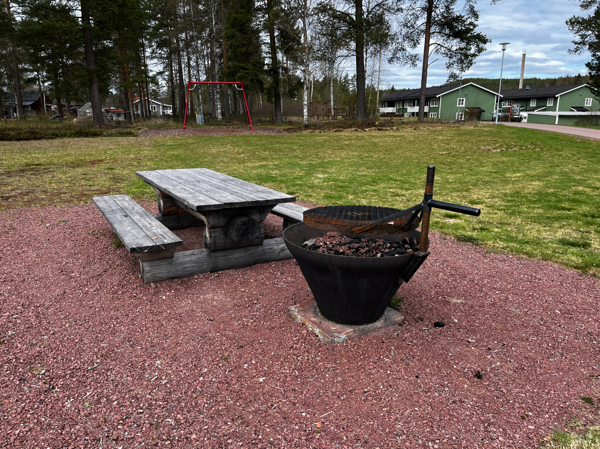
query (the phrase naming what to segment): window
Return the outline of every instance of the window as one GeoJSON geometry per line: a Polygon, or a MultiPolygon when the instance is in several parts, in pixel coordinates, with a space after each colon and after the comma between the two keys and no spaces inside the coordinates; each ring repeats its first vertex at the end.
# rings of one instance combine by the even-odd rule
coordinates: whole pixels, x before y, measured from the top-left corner
{"type": "Polygon", "coordinates": [[[430,106],[433,107],[438,107],[439,105],[439,99],[437,98],[432,98],[430,101],[430,106]]]}
{"type": "Polygon", "coordinates": [[[403,101],[396,101],[396,106],[394,107],[399,108],[403,108],[403,101]]]}
{"type": "Polygon", "coordinates": [[[547,106],[553,106],[554,100],[554,98],[548,98],[547,102],[547,106]]]}
{"type": "Polygon", "coordinates": [[[457,101],[457,107],[464,107],[465,105],[465,98],[458,98],[457,101]]]}
{"type": "Polygon", "coordinates": [[[152,111],[156,111],[157,110],[157,106],[156,105],[152,105],[152,111]]]}
{"type": "Polygon", "coordinates": [[[592,98],[586,98],[585,101],[585,106],[588,107],[592,106],[592,98]]]}
{"type": "Polygon", "coordinates": [[[506,100],[504,101],[502,101],[502,107],[510,107],[510,103],[512,102],[506,100]]]}
{"type": "Polygon", "coordinates": [[[430,112],[429,114],[429,118],[437,118],[437,113],[435,112],[430,112]]]}
{"type": "Polygon", "coordinates": [[[464,113],[462,112],[457,112],[456,115],[456,120],[464,120],[464,113]]]}
{"type": "Polygon", "coordinates": [[[531,99],[530,102],[530,106],[535,107],[536,105],[536,99],[531,99]]]}

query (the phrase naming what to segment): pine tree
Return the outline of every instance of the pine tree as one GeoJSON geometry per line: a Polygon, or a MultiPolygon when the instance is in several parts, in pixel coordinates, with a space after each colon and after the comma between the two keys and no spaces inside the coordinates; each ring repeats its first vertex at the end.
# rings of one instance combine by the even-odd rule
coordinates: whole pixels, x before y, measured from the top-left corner
{"type": "Polygon", "coordinates": [[[485,45],[491,41],[484,35],[476,31],[479,15],[475,6],[477,0],[465,0],[462,10],[457,12],[456,6],[457,0],[419,0],[410,2],[405,9],[402,21],[404,26],[390,62],[398,62],[413,66],[417,66],[418,56],[411,52],[424,41],[422,64],[421,89],[419,104],[419,122],[424,120],[425,95],[427,84],[428,69],[431,64],[430,59],[434,54],[446,58],[446,68],[453,73],[467,71],[475,62],[476,57],[485,50],[485,45]]]}

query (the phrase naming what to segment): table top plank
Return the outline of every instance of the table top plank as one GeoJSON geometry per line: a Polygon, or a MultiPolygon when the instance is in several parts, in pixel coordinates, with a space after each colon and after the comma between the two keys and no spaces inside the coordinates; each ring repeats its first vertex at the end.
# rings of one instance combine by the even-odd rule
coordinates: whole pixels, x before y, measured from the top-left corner
{"type": "Polygon", "coordinates": [[[250,206],[275,205],[279,203],[295,201],[296,197],[204,168],[196,169],[177,169],[137,172],[138,176],[148,183],[161,190],[197,212],[203,211],[250,206]]]}
{"type": "Polygon", "coordinates": [[[210,176],[211,170],[203,171],[196,169],[183,169],[182,172],[189,177],[194,179],[193,184],[194,188],[197,186],[202,189],[214,189],[221,194],[225,193],[241,199],[237,204],[244,205],[256,205],[273,204],[281,200],[283,194],[279,193],[279,196],[269,195],[262,193],[262,186],[254,185],[252,189],[239,186],[234,182],[235,178],[229,177],[220,179],[210,176]]]}
{"type": "Polygon", "coordinates": [[[206,196],[222,204],[227,207],[231,207],[247,200],[241,196],[236,195],[219,185],[214,185],[208,182],[204,183],[196,177],[191,169],[173,169],[171,170],[161,170],[161,172],[172,181],[178,182],[201,195],[206,196]]]}
{"type": "Polygon", "coordinates": [[[175,181],[161,173],[164,171],[139,171],[135,174],[151,185],[161,190],[194,210],[198,210],[197,205],[202,204],[206,210],[213,209],[220,209],[224,207],[223,203],[200,193],[195,190],[188,187],[184,184],[175,181]]]}
{"type": "Polygon", "coordinates": [[[243,191],[253,193],[257,198],[266,199],[276,199],[281,202],[294,202],[297,200],[294,196],[287,194],[262,186],[227,175],[209,169],[201,168],[199,169],[195,169],[196,172],[201,173],[206,177],[214,178],[214,179],[225,182],[243,191]],[[285,201],[280,200],[285,197],[285,201]]]}

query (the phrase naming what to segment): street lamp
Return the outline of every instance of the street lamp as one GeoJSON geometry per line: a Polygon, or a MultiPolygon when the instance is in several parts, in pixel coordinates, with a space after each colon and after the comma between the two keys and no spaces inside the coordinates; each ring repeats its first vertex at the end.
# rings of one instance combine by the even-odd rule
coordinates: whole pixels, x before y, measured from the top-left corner
{"type": "Polygon", "coordinates": [[[502,79],[503,65],[505,52],[506,48],[509,43],[501,43],[502,49],[503,52],[502,57],[501,73],[500,75],[499,88],[496,113],[496,118],[495,123],[498,124],[498,119],[500,111],[500,95],[502,79]]]}

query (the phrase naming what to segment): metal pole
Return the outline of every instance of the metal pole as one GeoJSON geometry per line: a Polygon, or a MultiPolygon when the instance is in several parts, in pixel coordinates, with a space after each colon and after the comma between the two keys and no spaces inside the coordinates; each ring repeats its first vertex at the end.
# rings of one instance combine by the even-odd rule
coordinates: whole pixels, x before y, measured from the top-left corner
{"type": "Polygon", "coordinates": [[[501,71],[499,83],[499,89],[497,102],[496,117],[495,123],[497,126],[498,122],[498,119],[500,111],[500,100],[501,86],[503,71],[503,64],[506,47],[509,43],[501,43],[503,52],[502,56],[501,71]]]}

